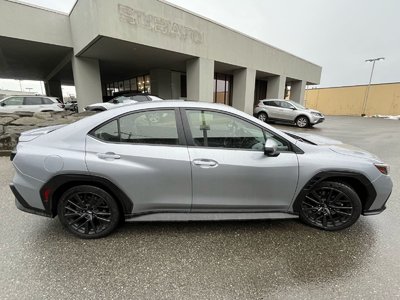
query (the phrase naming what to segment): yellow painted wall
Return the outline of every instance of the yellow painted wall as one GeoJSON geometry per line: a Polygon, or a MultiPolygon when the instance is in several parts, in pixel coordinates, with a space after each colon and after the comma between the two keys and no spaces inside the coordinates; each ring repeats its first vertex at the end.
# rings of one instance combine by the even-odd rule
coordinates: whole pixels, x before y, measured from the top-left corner
{"type": "MultiPolygon", "coordinates": [[[[329,88],[307,89],[305,93],[305,103],[308,108],[312,108],[318,110],[327,115],[361,115],[367,86],[363,85],[364,86],[354,86],[329,88]]],[[[366,110],[366,115],[374,115],[378,114],[383,115],[400,115],[400,83],[392,83],[388,84],[379,84],[371,85],[366,110]]]]}

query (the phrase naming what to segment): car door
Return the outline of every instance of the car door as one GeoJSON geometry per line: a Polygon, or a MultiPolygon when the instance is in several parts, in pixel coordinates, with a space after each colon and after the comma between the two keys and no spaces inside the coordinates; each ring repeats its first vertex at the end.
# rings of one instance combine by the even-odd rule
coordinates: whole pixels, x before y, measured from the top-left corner
{"type": "Polygon", "coordinates": [[[268,118],[270,118],[274,119],[279,118],[279,108],[276,103],[276,101],[270,100],[268,101],[264,101],[263,103],[266,107],[268,115],[268,118]]]}
{"type": "Polygon", "coordinates": [[[1,101],[0,108],[0,112],[11,113],[22,110],[23,101],[23,97],[10,97],[1,101]]]}
{"type": "Polygon", "coordinates": [[[279,118],[283,120],[292,121],[294,120],[295,116],[295,108],[293,105],[286,101],[279,101],[279,108],[280,106],[279,113],[279,118]]]}
{"type": "Polygon", "coordinates": [[[25,97],[24,100],[24,104],[22,110],[23,111],[35,112],[39,112],[44,108],[43,104],[42,99],[41,97],[25,97]]]}
{"type": "Polygon", "coordinates": [[[170,211],[177,212],[189,212],[192,197],[191,184],[191,170],[188,152],[185,142],[179,114],[177,119],[175,109],[165,109],[133,112],[110,121],[96,128],[87,136],[86,145],[86,161],[89,172],[94,175],[105,177],[119,187],[134,202],[133,213],[166,212],[170,211]],[[150,115],[159,113],[161,117],[155,120],[150,115]]]}
{"type": "Polygon", "coordinates": [[[262,128],[246,119],[218,111],[188,109],[183,112],[186,136],[187,134],[189,141],[189,153],[192,166],[192,174],[193,196],[192,211],[286,211],[292,200],[297,185],[298,169],[297,155],[291,149],[290,143],[275,134],[262,128]],[[279,156],[273,157],[266,156],[263,151],[266,138],[275,140],[278,144],[281,152],[279,156]]]}

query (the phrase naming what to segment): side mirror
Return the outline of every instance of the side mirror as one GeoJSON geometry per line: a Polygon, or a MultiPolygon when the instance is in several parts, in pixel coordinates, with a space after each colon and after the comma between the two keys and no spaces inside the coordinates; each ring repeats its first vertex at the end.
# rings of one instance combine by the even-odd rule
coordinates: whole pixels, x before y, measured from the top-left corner
{"type": "Polygon", "coordinates": [[[271,157],[275,157],[279,155],[280,154],[278,151],[278,145],[275,141],[271,139],[267,139],[267,140],[264,146],[264,154],[267,156],[271,157]]]}
{"type": "Polygon", "coordinates": [[[4,102],[1,102],[0,106],[2,106],[2,107],[6,105],[4,102]]]}
{"type": "Polygon", "coordinates": [[[291,107],[292,110],[298,110],[294,107],[291,107]]]}

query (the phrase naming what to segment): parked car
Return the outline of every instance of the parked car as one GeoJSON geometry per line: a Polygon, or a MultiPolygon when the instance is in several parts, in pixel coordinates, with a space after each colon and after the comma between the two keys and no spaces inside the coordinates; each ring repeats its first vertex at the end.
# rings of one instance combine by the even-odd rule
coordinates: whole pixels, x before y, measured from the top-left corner
{"type": "Polygon", "coordinates": [[[254,108],[254,115],[259,119],[264,122],[273,121],[277,121],[288,122],[296,125],[301,128],[309,127],[322,122],[326,119],[323,114],[316,110],[308,109],[296,102],[287,100],[275,99],[265,99],[259,101],[258,105],[254,108]]]}
{"type": "Polygon", "coordinates": [[[209,103],[174,101],[147,101],[134,105],[121,107],[88,117],[72,124],[38,129],[23,133],[11,157],[16,173],[11,186],[18,208],[24,211],[49,217],[59,216],[61,223],[71,232],[82,238],[96,238],[105,236],[113,231],[122,219],[129,221],[214,220],[257,219],[298,217],[307,224],[325,230],[340,230],[352,225],[361,215],[376,215],[384,210],[392,188],[388,165],[372,154],[336,141],[309,134],[285,133],[247,114],[225,105],[209,103]],[[156,121],[150,119],[154,112],[164,116],[156,121]]]}
{"type": "Polygon", "coordinates": [[[107,102],[104,102],[92,104],[85,107],[86,112],[87,111],[103,111],[119,107],[136,103],[140,102],[153,101],[159,101],[163,100],[163,99],[153,95],[141,93],[139,94],[129,94],[116,97],[107,102]]]}
{"type": "Polygon", "coordinates": [[[27,112],[41,112],[62,111],[64,110],[64,106],[63,102],[59,99],[55,97],[39,96],[11,96],[0,100],[0,113],[4,113],[27,112]]]}
{"type": "Polygon", "coordinates": [[[67,100],[69,101],[65,102],[65,110],[73,111],[74,112],[78,112],[78,107],[77,100],[67,100]]]}

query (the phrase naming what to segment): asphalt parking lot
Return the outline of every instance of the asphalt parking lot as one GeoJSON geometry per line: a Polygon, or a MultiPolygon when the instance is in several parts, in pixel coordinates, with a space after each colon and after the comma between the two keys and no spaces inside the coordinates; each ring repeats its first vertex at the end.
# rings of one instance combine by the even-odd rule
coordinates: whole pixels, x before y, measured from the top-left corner
{"type": "MultiPolygon", "coordinates": [[[[15,208],[14,199],[8,185],[14,174],[9,158],[0,158],[0,299],[272,299],[320,299],[324,298],[387,299],[400,298],[400,203],[400,121],[351,117],[328,117],[326,122],[306,131],[341,140],[358,146],[376,154],[391,165],[391,174],[394,184],[394,189],[385,212],[377,216],[363,217],[352,227],[340,232],[324,232],[303,225],[297,220],[229,222],[155,223],[126,224],[109,237],[97,240],[80,240],[63,230],[57,218],[53,220],[23,213],[15,208]]],[[[281,129],[297,131],[296,127],[276,125],[281,129]]]]}

